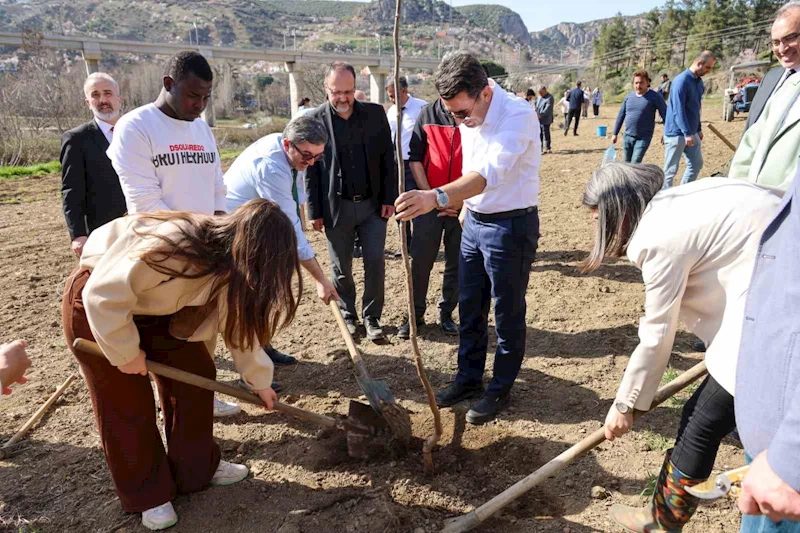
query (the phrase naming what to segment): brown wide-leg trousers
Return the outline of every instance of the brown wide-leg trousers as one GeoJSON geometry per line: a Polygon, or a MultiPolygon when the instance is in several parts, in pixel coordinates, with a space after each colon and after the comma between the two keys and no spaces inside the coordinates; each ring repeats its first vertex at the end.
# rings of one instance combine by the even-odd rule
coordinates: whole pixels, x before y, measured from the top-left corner
{"type": "MultiPolygon", "coordinates": [[[[153,393],[148,377],[122,373],[106,359],[72,349],[72,342],[78,337],[94,341],[86,316],[82,299],[82,292],[90,273],[76,269],[67,280],[62,305],[63,326],[67,342],[82,368],[92,400],[96,421],[108,467],[123,508],[129,512],[141,512],[173,500],[176,494],[197,491],[207,486],[220,461],[220,451],[212,436],[213,424],[213,392],[154,375],[164,417],[168,450],[166,454],[156,423],[156,412],[153,393]]],[[[140,336],[140,345],[149,359],[215,380],[216,372],[214,363],[204,343],[182,341],[171,337],[168,331],[170,317],[152,317],[136,316],[135,320],[140,336]]]]}

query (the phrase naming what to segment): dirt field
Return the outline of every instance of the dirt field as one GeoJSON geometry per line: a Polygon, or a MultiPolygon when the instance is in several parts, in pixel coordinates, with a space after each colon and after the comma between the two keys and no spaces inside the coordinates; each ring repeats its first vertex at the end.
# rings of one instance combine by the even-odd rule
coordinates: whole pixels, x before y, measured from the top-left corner
{"type": "MultiPolygon", "coordinates": [[[[253,474],[243,483],[179,497],[174,502],[181,521],[173,532],[213,531],[298,533],[323,532],[435,532],[446,518],[462,514],[485,502],[600,426],[637,339],[637,324],[644,304],[640,273],[626,261],[604,266],[591,276],[580,275],[576,266],[589,250],[591,221],[580,205],[581,190],[593,168],[599,164],[609,141],[594,136],[597,125],[613,126],[617,106],[603,106],[601,119],[581,121],[579,138],[553,131],[553,154],[544,156],[541,172],[541,242],[527,292],[527,355],[508,410],[498,421],[479,427],[464,425],[466,404],[442,411],[445,435],[434,455],[436,474],[424,476],[419,441],[407,456],[387,456],[367,462],[349,459],[343,436],[245,404],[243,414],[216,422],[214,429],[225,459],[249,464],[253,474]]],[[[60,329],[60,297],[65,277],[74,265],[59,203],[59,177],[0,182],[0,341],[28,338],[33,365],[28,383],[0,401],[0,436],[5,442],[76,367],[60,329]]],[[[0,464],[0,529],[10,531],[143,532],[138,515],[125,515],[118,502],[102,456],[86,386],[77,381],[26,438],[27,449],[0,464]]],[[[676,433],[682,402],[677,400],[645,417],[628,437],[603,445],[485,523],[480,532],[563,532],[615,531],[606,515],[611,502],[636,504],[676,433]],[[597,484],[608,490],[608,499],[592,499],[590,489],[597,484]]],[[[302,363],[277,370],[285,401],[322,413],[346,413],[348,401],[360,396],[339,332],[329,310],[307,290],[296,320],[274,343],[278,348],[296,355],[302,363]]],[[[391,343],[380,347],[362,339],[359,345],[374,376],[383,378],[412,414],[416,438],[428,435],[433,423],[414,368],[410,344],[395,338],[407,305],[401,261],[387,258],[386,306],[383,318],[391,343]]],[[[456,368],[456,341],[430,325],[421,329],[421,346],[434,387],[444,386],[456,368]]],[[[739,518],[733,502],[725,501],[701,508],[685,532],[737,531],[739,518]]],[[[682,372],[703,358],[690,348],[695,337],[681,331],[675,344],[671,366],[682,372]]],[[[732,153],[708,131],[703,147],[706,176],[728,160],[732,153]]],[[[744,453],[734,441],[726,441],[717,460],[717,469],[741,466],[744,453]]],[[[707,106],[706,115],[736,143],[745,122],[721,123],[719,106],[707,106]]],[[[443,264],[436,262],[426,319],[434,324],[443,264]]],[[[232,383],[238,377],[221,349],[217,349],[218,379],[232,383]]],[[[328,269],[323,236],[310,235],[320,261],[328,269]]],[[[655,141],[645,161],[661,165],[664,149],[655,141]]],[[[387,249],[398,249],[396,226],[390,223],[387,249]]]]}

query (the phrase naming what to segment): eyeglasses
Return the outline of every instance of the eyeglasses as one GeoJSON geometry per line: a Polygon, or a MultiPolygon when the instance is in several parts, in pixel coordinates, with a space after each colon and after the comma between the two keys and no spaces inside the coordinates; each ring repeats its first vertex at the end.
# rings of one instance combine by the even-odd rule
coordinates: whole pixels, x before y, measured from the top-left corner
{"type": "Polygon", "coordinates": [[[450,111],[450,115],[455,119],[465,121],[469,119],[472,113],[480,95],[478,95],[475,99],[471,108],[467,112],[461,111],[450,111]]]}
{"type": "Polygon", "coordinates": [[[771,44],[773,48],[778,48],[782,44],[785,46],[792,46],[797,44],[800,37],[800,33],[796,32],[788,35],[780,39],[775,39],[771,40],[771,44]]]}
{"type": "Polygon", "coordinates": [[[294,143],[290,143],[293,149],[298,152],[301,156],[303,162],[307,162],[311,161],[316,162],[320,161],[324,156],[324,151],[316,155],[309,152],[301,151],[294,143]]]}

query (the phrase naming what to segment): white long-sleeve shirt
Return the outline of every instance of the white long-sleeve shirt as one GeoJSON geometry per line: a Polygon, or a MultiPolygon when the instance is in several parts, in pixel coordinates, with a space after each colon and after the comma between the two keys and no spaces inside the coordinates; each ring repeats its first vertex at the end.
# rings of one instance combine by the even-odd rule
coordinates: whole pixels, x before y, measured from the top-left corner
{"type": "Polygon", "coordinates": [[[486,179],[486,187],[481,194],[464,201],[469,210],[485,214],[497,213],[530,207],[538,205],[539,179],[538,173],[541,158],[540,126],[536,113],[525,100],[505,91],[493,81],[489,80],[493,95],[485,121],[480,127],[470,128],[462,123],[459,127],[462,140],[463,168],[462,173],[476,172],[486,179]]]}
{"type": "MultiPolygon", "coordinates": [[[[416,121],[422,109],[428,103],[423,100],[410,96],[403,108],[403,113],[401,129],[402,155],[404,161],[409,159],[410,143],[416,121]]],[[[396,144],[397,124],[397,108],[394,104],[387,112],[387,118],[391,129],[393,145],[396,144]]]]}
{"type": "Polygon", "coordinates": [[[129,213],[175,210],[188,211],[210,215],[217,211],[225,211],[226,194],[221,165],[215,139],[211,130],[205,122],[199,119],[188,121],[174,119],[166,115],[151,103],[127,113],[116,124],[112,141],[107,153],[119,177],[129,213]]]}
{"type": "Polygon", "coordinates": [[[296,177],[292,177],[292,170],[283,147],[283,138],[281,133],[274,133],[259,139],[238,156],[224,176],[224,181],[227,188],[227,211],[231,212],[251,199],[258,198],[268,199],[276,203],[289,218],[294,227],[298,243],[298,255],[301,260],[311,259],[315,256],[314,251],[303,231],[296,207],[305,203],[304,178],[305,171],[297,173],[296,177]],[[298,202],[296,203],[292,195],[293,180],[296,185],[298,193],[298,202]]]}
{"type": "Polygon", "coordinates": [[[628,245],[627,256],[641,270],[645,288],[645,314],[639,325],[640,343],[632,354],[616,396],[616,401],[641,410],[648,410],[670,358],[679,319],[707,345],[706,360],[709,373],[720,385],[733,395],[746,296],[761,235],[774,215],[781,200],[777,195],[749,183],[725,178],[707,178],[686,185],[659,192],[649,204],[628,245]]]}

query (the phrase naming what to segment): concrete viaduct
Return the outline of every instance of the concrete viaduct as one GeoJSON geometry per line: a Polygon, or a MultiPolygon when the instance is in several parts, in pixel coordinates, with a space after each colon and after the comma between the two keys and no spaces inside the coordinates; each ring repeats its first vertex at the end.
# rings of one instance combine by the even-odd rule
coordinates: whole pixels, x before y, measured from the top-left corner
{"type": "MultiPolygon", "coordinates": [[[[291,108],[293,116],[297,113],[300,97],[301,72],[295,68],[298,63],[330,63],[336,61],[345,61],[355,66],[366,67],[370,80],[370,98],[373,102],[384,103],[386,77],[393,68],[393,55],[334,54],[321,52],[264,48],[257,49],[188,45],[184,43],[157,43],[121,40],[103,40],[77,36],[52,35],[44,34],[39,45],[45,48],[65,50],[78,50],[82,52],[88,74],[98,71],[102,53],[130,53],[148,55],[171,55],[184,50],[197,50],[208,59],[283,62],[289,75],[291,108]]],[[[401,67],[408,69],[422,69],[435,70],[439,63],[438,59],[401,57],[401,67]]],[[[575,69],[577,65],[562,65],[523,63],[519,69],[530,73],[539,70],[550,72],[559,68],[566,70],[575,69]]],[[[0,46],[23,47],[23,33],[0,32],[0,46]]],[[[210,125],[214,125],[213,106],[207,106],[212,111],[205,118],[210,125]]]]}

